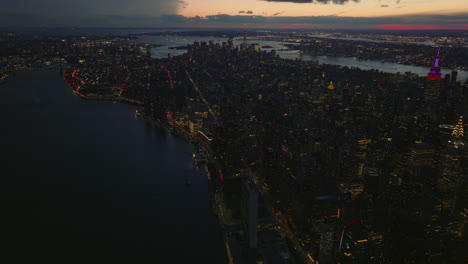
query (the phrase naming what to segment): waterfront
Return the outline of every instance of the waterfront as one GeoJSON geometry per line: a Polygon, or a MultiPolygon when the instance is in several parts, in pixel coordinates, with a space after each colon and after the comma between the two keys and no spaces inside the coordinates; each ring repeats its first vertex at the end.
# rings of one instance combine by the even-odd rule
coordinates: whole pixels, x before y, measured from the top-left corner
{"type": "Polygon", "coordinates": [[[108,260],[122,256],[144,257],[154,261],[170,260],[177,262],[224,263],[225,259],[222,237],[209,200],[207,176],[202,170],[194,170],[192,166],[192,150],[190,146],[164,129],[158,128],[134,116],[136,106],[108,101],[98,101],[82,99],[72,93],[57,70],[19,72],[0,87],[0,104],[3,123],[0,140],[4,167],[0,182],[2,199],[5,203],[1,222],[6,231],[2,236],[2,251],[8,256],[37,257],[56,256],[106,256],[108,260]],[[188,176],[193,184],[187,188],[185,181],[188,176]]]}
{"type": "MultiPolygon", "coordinates": [[[[400,64],[392,62],[386,62],[370,60],[362,60],[352,57],[314,56],[302,53],[297,50],[287,50],[286,44],[291,42],[285,42],[265,40],[248,40],[249,43],[257,43],[261,46],[271,46],[271,48],[260,48],[267,51],[275,49],[280,57],[286,59],[298,59],[308,61],[319,61],[319,63],[331,64],[352,67],[357,67],[364,70],[376,69],[383,72],[394,73],[398,72],[402,74],[407,72],[411,72],[421,76],[426,76],[430,67],[415,66],[400,64]]],[[[196,41],[201,42],[207,42],[212,41],[215,43],[227,42],[228,36],[226,38],[210,37],[197,37],[193,36],[187,37],[169,35],[167,36],[158,36],[140,35],[137,41],[143,43],[157,44],[162,46],[152,48],[152,58],[167,58],[169,53],[172,56],[182,55],[187,50],[172,50],[167,47],[180,46],[191,44],[196,41]]],[[[465,81],[468,79],[468,71],[458,70],[458,80],[465,81]]],[[[234,40],[234,45],[238,46],[242,43],[242,39],[238,38],[234,40]]],[[[443,75],[452,73],[452,69],[446,69],[442,68],[443,75]]]]}

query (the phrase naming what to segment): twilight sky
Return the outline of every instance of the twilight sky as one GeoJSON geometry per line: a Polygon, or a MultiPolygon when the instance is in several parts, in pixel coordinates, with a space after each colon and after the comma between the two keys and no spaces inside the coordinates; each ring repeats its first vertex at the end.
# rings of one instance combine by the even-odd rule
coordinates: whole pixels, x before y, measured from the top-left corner
{"type": "Polygon", "coordinates": [[[307,0],[150,0],[0,0],[0,26],[82,26],[105,27],[109,26],[128,27],[192,27],[273,28],[372,28],[395,29],[468,29],[468,0],[307,0]]]}

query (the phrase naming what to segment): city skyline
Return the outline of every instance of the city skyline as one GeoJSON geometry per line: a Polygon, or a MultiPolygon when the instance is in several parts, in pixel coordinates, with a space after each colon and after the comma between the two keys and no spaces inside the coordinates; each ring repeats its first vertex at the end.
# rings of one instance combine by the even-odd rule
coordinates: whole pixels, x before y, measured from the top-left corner
{"type": "Polygon", "coordinates": [[[433,29],[446,30],[456,29],[461,30],[468,30],[468,8],[464,4],[464,0],[451,0],[444,2],[443,7],[436,1],[379,0],[249,0],[212,2],[208,0],[196,0],[176,1],[160,0],[114,1],[100,0],[96,1],[84,0],[78,4],[73,1],[67,1],[45,0],[41,1],[22,0],[20,1],[7,1],[3,3],[4,10],[0,20],[5,27],[67,27],[71,26],[84,27],[167,27],[218,28],[254,28],[313,29],[384,29],[397,30],[412,29],[429,30],[433,29]]]}
{"type": "MultiPolygon", "coordinates": [[[[186,18],[175,5],[165,5],[156,16],[132,15],[143,10],[141,5],[124,10],[114,5],[110,22],[131,25],[132,21],[153,22],[161,28],[103,28],[104,1],[99,1],[93,10],[70,10],[58,20],[50,17],[48,21],[62,28],[39,27],[38,20],[35,28],[3,28],[0,32],[0,112],[5,128],[0,136],[4,165],[1,187],[6,206],[1,223],[9,228],[2,234],[1,247],[9,259],[84,256],[119,260],[125,257],[170,260],[175,263],[234,264],[275,263],[279,264],[394,263],[465,263],[468,232],[468,125],[468,31],[408,31],[294,30],[315,23],[318,17],[258,17],[248,10],[238,15],[225,14],[186,18]],[[66,27],[69,17],[80,23],[80,12],[94,19],[87,22],[96,27],[66,27]],[[239,27],[238,19],[243,19],[244,28],[263,25],[285,29],[220,29],[215,27],[239,27]],[[179,25],[192,28],[170,28],[179,25]]],[[[413,21],[426,20],[425,28],[442,27],[441,19],[459,22],[464,16],[426,14],[401,18],[338,17],[321,16],[320,25],[335,28],[340,24],[386,28],[419,28],[413,21]]],[[[47,5],[30,5],[30,12],[46,8],[52,9],[55,2],[50,0],[47,5]]],[[[66,3],[56,4],[66,11],[66,3]]]]}

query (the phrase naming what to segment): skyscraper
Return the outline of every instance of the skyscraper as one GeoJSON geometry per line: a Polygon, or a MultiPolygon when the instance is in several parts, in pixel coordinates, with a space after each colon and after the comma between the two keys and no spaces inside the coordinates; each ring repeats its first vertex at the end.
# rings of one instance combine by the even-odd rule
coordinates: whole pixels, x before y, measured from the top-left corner
{"type": "Polygon", "coordinates": [[[428,73],[428,74],[426,78],[428,80],[441,80],[441,74],[442,76],[441,70],[439,65],[440,55],[440,46],[438,49],[436,58],[433,65],[428,73]]]}
{"type": "Polygon", "coordinates": [[[457,80],[458,73],[455,69],[453,72],[452,70],[451,76],[451,80],[452,82],[456,82],[457,80]]]}
{"type": "Polygon", "coordinates": [[[456,125],[452,133],[452,136],[456,138],[462,138],[464,135],[463,120],[463,116],[460,116],[460,117],[457,124],[456,125]]]}
{"type": "Polygon", "coordinates": [[[239,46],[241,46],[241,50],[247,50],[248,46],[247,39],[247,33],[245,30],[244,34],[243,41],[241,45],[239,46]]]}
{"type": "Polygon", "coordinates": [[[436,58],[433,65],[427,75],[426,80],[424,91],[424,100],[430,102],[434,102],[438,100],[439,98],[441,88],[442,84],[442,80],[441,76],[442,76],[441,70],[439,65],[440,55],[440,46],[438,49],[436,58]]]}

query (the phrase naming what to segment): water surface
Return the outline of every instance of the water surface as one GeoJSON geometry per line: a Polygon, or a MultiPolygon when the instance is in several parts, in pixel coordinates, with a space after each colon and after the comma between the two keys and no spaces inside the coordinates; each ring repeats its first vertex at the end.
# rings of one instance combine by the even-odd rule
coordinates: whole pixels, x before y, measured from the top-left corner
{"type": "Polygon", "coordinates": [[[2,226],[1,249],[4,256],[106,256],[108,260],[117,260],[120,256],[144,257],[157,263],[165,263],[171,259],[178,263],[224,263],[224,249],[217,222],[211,210],[206,176],[203,172],[194,170],[191,165],[191,147],[180,139],[133,116],[136,106],[106,101],[93,101],[80,98],[72,94],[57,70],[45,71],[19,72],[5,84],[0,86],[0,115],[2,122],[0,133],[0,150],[2,158],[2,171],[0,179],[0,194],[2,201],[2,226]],[[185,187],[185,177],[191,177],[192,187],[185,187]]]}

